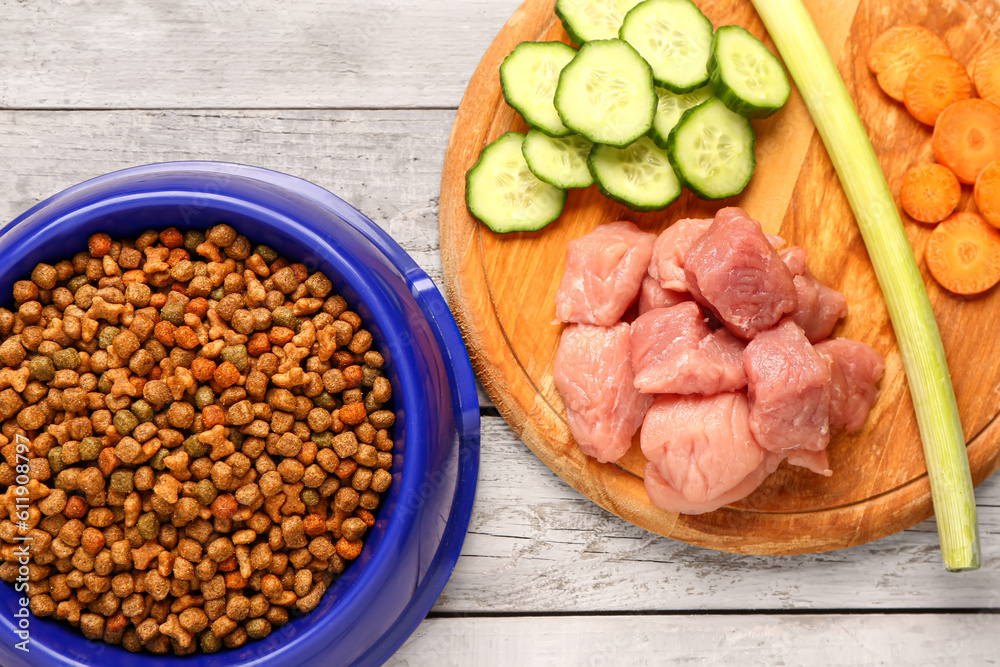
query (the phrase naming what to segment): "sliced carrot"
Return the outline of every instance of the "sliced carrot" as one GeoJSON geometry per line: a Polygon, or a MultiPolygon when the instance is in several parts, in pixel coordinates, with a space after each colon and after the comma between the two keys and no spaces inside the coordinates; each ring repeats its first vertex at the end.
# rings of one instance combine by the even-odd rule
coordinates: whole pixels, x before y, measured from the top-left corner
{"type": "Polygon", "coordinates": [[[925,262],[931,274],[942,287],[956,294],[971,295],[983,292],[1000,282],[1000,231],[990,226],[977,213],[961,212],[955,214],[935,227],[930,236],[925,251],[925,262]]]}
{"type": "Polygon", "coordinates": [[[936,160],[953,171],[962,183],[973,184],[981,171],[991,162],[1000,158],[1000,107],[986,100],[974,98],[953,103],[940,114],[934,129],[932,144],[936,160]]]}
{"type": "Polygon", "coordinates": [[[978,96],[1000,105],[1000,45],[995,45],[982,53],[977,59],[973,68],[973,78],[978,96]]]}
{"type": "Polygon", "coordinates": [[[1000,228],[1000,161],[993,161],[980,174],[976,181],[974,189],[974,198],[981,214],[993,227],[1000,228]]]}
{"type": "Polygon", "coordinates": [[[961,186],[953,171],[940,164],[930,163],[911,167],[907,172],[900,190],[900,198],[903,209],[912,219],[926,223],[937,223],[950,216],[958,204],[961,196],[961,186]]]}
{"type": "Polygon", "coordinates": [[[904,90],[904,101],[907,109],[914,118],[927,125],[934,125],[941,112],[953,103],[971,98],[973,91],[972,81],[964,66],[949,56],[931,55],[919,62],[912,70],[907,78],[904,90]]]}
{"type": "Polygon", "coordinates": [[[941,55],[950,56],[950,51],[942,39],[928,29],[915,25],[900,25],[889,29],[874,40],[870,49],[868,62],[869,68],[876,76],[879,85],[889,96],[898,101],[904,101],[904,92],[906,81],[912,69],[925,58],[932,55],[941,55]]]}

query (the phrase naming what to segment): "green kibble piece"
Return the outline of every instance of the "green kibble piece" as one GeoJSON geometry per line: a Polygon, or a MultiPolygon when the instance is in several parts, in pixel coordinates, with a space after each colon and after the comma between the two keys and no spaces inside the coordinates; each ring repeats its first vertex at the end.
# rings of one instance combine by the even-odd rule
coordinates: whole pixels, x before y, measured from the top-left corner
{"type": "Polygon", "coordinates": [[[137,418],[139,423],[149,422],[153,419],[155,412],[150,404],[144,399],[139,399],[131,405],[130,409],[133,414],[137,418]]]}
{"type": "Polygon", "coordinates": [[[224,286],[220,286],[212,289],[209,294],[208,298],[217,301],[221,301],[226,295],[225,291],[224,286]]]}
{"type": "Polygon", "coordinates": [[[362,385],[367,388],[372,388],[376,379],[382,375],[381,371],[366,365],[362,366],[362,385]]]}
{"type": "Polygon", "coordinates": [[[210,630],[205,630],[199,637],[199,642],[202,652],[208,654],[215,653],[221,650],[223,645],[221,640],[210,630]]]}
{"type": "Polygon", "coordinates": [[[237,450],[241,450],[240,449],[247,435],[238,431],[232,431],[228,439],[232,442],[237,450]]]}
{"type": "Polygon", "coordinates": [[[332,447],[332,435],[329,431],[327,431],[312,434],[312,440],[316,445],[318,449],[323,449],[332,447]]]}
{"type": "Polygon", "coordinates": [[[198,410],[202,410],[209,405],[214,403],[216,396],[209,386],[202,386],[196,391],[194,399],[195,406],[198,410]]]}
{"type": "Polygon", "coordinates": [[[284,306],[280,306],[272,312],[272,320],[275,325],[292,329],[294,329],[298,323],[298,321],[291,308],[284,306]]]}
{"type": "Polygon", "coordinates": [[[316,506],[320,501],[320,495],[316,489],[306,488],[300,493],[300,500],[308,507],[316,506]]]}
{"type": "Polygon", "coordinates": [[[160,315],[161,319],[171,322],[174,326],[183,326],[185,310],[184,306],[176,303],[167,303],[160,311],[160,315]]]}
{"type": "Polygon", "coordinates": [[[207,455],[211,451],[211,447],[206,443],[200,441],[196,435],[191,435],[183,442],[183,447],[192,461],[207,455]]]}
{"type": "Polygon", "coordinates": [[[123,436],[131,434],[138,425],[139,421],[136,415],[129,410],[120,410],[113,416],[113,424],[118,434],[123,436]]]}
{"type": "Polygon", "coordinates": [[[113,383],[111,379],[104,373],[99,377],[97,388],[99,392],[106,394],[110,393],[113,383]]]}
{"type": "Polygon", "coordinates": [[[44,382],[48,382],[54,378],[55,370],[55,365],[49,357],[39,355],[32,358],[29,364],[29,371],[33,379],[44,382]]]}
{"type": "Polygon", "coordinates": [[[113,339],[122,332],[118,327],[112,326],[107,326],[102,329],[98,335],[98,344],[101,349],[106,349],[111,346],[113,339]]]}
{"type": "Polygon", "coordinates": [[[256,254],[260,255],[264,262],[269,265],[275,261],[278,257],[277,251],[265,245],[257,245],[253,251],[256,254]]]}
{"type": "Polygon", "coordinates": [[[79,454],[82,461],[90,461],[97,460],[103,448],[103,443],[101,439],[94,436],[85,437],[80,443],[79,448],[79,454]]]}
{"type": "Polygon", "coordinates": [[[71,292],[75,294],[81,287],[89,282],[88,278],[84,275],[76,275],[67,282],[67,287],[71,292]]]}
{"type": "Polygon", "coordinates": [[[162,471],[166,469],[164,459],[171,454],[166,448],[160,448],[150,461],[150,466],[157,471],[162,471]]]}
{"type": "Polygon", "coordinates": [[[336,399],[328,392],[324,390],[321,394],[312,399],[315,406],[331,411],[338,407],[336,399]]]}
{"type": "Polygon", "coordinates": [[[242,373],[248,372],[249,368],[249,356],[245,345],[233,345],[223,348],[221,355],[223,362],[230,362],[242,373]]]}
{"type": "Polygon", "coordinates": [[[184,232],[184,241],[183,245],[184,249],[192,253],[196,252],[197,246],[206,241],[206,234],[201,230],[191,229],[184,232]]]}
{"type": "Polygon", "coordinates": [[[134,471],[126,469],[117,469],[110,475],[109,486],[110,490],[118,493],[127,494],[132,492],[133,488],[133,479],[134,471]]]}
{"type": "Polygon", "coordinates": [[[136,526],[141,536],[147,540],[153,540],[157,539],[160,529],[160,523],[155,513],[148,512],[139,517],[136,526]]]}
{"type": "Polygon", "coordinates": [[[202,506],[208,506],[212,504],[218,495],[218,490],[212,482],[208,479],[204,479],[196,483],[193,494],[194,496],[202,506]]]}
{"type": "Polygon", "coordinates": [[[52,359],[55,365],[59,369],[73,369],[78,368],[81,362],[79,354],[75,349],[70,348],[59,350],[53,354],[52,359]]]}
{"type": "Polygon", "coordinates": [[[245,630],[250,638],[255,639],[261,639],[269,635],[271,631],[271,624],[266,618],[254,618],[246,623],[245,630]]]}
{"type": "Polygon", "coordinates": [[[364,401],[364,405],[367,413],[370,414],[379,410],[380,410],[383,404],[375,400],[374,396],[374,392],[368,392],[365,396],[364,401]]]}
{"type": "Polygon", "coordinates": [[[48,458],[51,473],[56,475],[64,469],[64,465],[62,457],[62,446],[55,446],[49,450],[47,458],[48,458]]]}

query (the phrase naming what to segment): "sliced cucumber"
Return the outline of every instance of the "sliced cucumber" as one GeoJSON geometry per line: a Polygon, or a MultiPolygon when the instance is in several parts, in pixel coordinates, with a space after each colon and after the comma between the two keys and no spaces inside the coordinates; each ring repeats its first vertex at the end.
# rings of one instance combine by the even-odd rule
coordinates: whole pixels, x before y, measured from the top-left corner
{"type": "Polygon", "coordinates": [[[680,182],[674,172],[666,152],[655,145],[650,137],[642,137],[628,147],[618,148],[605,145],[595,145],[588,162],[590,169],[601,192],[606,196],[636,211],[647,211],[663,209],[679,197],[682,189],[680,182]]]}
{"type": "Polygon", "coordinates": [[[571,132],[562,122],[553,104],[553,100],[560,73],[566,64],[570,62],[577,53],[576,49],[561,42],[522,42],[505,59],[500,68],[502,92],[509,105],[519,112],[527,123],[552,136],[566,136],[571,132]]]}
{"type": "Polygon", "coordinates": [[[782,64],[766,47],[763,43],[742,27],[736,26],[723,26],[718,29],[713,39],[709,64],[709,75],[716,94],[730,109],[742,115],[753,118],[764,118],[771,115],[786,103],[790,93],[790,84],[782,64]]]}
{"type": "Polygon", "coordinates": [[[588,41],[600,39],[609,39],[617,36],[623,20],[628,11],[642,0],[556,0],[555,13],[560,19],[567,33],[575,44],[582,45],[588,41]]]}
{"type": "Polygon", "coordinates": [[[711,85],[707,85],[688,93],[677,94],[663,88],[655,88],[658,96],[657,110],[650,132],[650,136],[659,147],[665,148],[670,131],[676,126],[685,111],[704,102],[714,95],[711,85]]]}
{"type": "Polygon", "coordinates": [[[587,160],[593,146],[592,142],[578,135],[571,135],[560,138],[551,137],[533,128],[527,135],[522,145],[522,152],[529,169],[540,179],[554,186],[565,189],[590,187],[594,181],[588,167],[587,160]]]}
{"type": "Polygon", "coordinates": [[[630,43],[651,66],[656,84],[676,93],[689,92],[705,85],[709,78],[707,67],[712,41],[713,26],[707,17],[689,0],[645,0],[628,12],[618,35],[630,43]]]}
{"type": "Polygon", "coordinates": [[[566,192],[540,180],[530,171],[524,159],[521,149],[525,134],[508,132],[483,149],[478,161],[468,172],[466,194],[467,205],[471,213],[494,231],[500,233],[538,230],[558,218],[562,211],[566,197],[566,192]]]}
{"type": "Polygon", "coordinates": [[[687,187],[700,197],[706,199],[717,199],[735,195],[743,191],[752,176],[755,165],[754,145],[755,135],[747,118],[732,111],[718,98],[713,98],[687,111],[668,137],[667,151],[676,174],[687,187]]]}
{"type": "Polygon", "coordinates": [[[555,106],[564,124],[573,131],[594,142],[620,147],[627,146],[650,130],[655,112],[657,99],[649,66],[628,42],[618,39],[592,41],[585,44],[569,64],[563,69],[555,95],[555,106]]]}

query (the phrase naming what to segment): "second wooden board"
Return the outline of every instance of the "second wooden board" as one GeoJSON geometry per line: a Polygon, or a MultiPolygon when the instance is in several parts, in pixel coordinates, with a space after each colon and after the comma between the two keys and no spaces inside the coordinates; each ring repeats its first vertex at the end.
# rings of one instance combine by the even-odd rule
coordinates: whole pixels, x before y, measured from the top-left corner
{"type": "MultiPolygon", "coordinates": [[[[561,219],[537,233],[494,234],[476,221],[465,207],[465,176],[484,146],[507,131],[528,129],[502,98],[497,70],[503,59],[520,41],[570,40],[553,14],[554,0],[528,0],[513,16],[490,47],[470,83],[455,121],[445,162],[440,205],[441,252],[449,299],[485,388],[522,439],[550,468],[594,501],[631,522],[662,535],[721,550],[757,554],[790,554],[845,548],[892,534],[929,516],[933,509],[913,408],[886,308],[857,226],[828,157],[797,91],[778,115],[753,123],[757,134],[757,172],[744,194],[726,201],[704,202],[686,193],[665,211],[637,214],[604,198],[595,188],[571,192],[561,219]],[[675,515],[652,506],[640,478],[645,460],[636,442],[619,464],[602,464],[583,455],[569,435],[563,405],[552,381],[552,359],[563,327],[555,322],[554,297],[563,269],[566,243],[607,222],[625,218],[654,233],[683,217],[709,217],[725,205],[741,205],[769,231],[808,250],[810,267],[819,279],[846,294],[850,312],[833,334],[868,342],[887,359],[880,397],[861,433],[835,435],[829,448],[833,477],[825,478],[785,464],[754,493],[739,503],[701,516],[675,515]]],[[[851,0],[833,3],[814,0],[806,2],[851,92],[894,193],[911,163],[931,161],[930,132],[879,90],[865,63],[871,38],[892,25],[918,22],[942,36],[960,62],[971,64],[976,54],[996,40],[991,28],[997,9],[987,0],[931,2],[912,0],[851,0]]],[[[978,485],[1000,464],[1000,424],[1000,337],[995,335],[1000,313],[998,292],[968,302],[948,294],[926,281],[942,332],[963,421],[974,480],[978,485]]],[[[715,25],[741,24],[773,47],[750,3],[734,0],[704,0],[698,4],[715,25]]],[[[919,261],[930,230],[908,220],[907,231],[919,261]]],[[[971,206],[967,192],[962,207],[971,206]]]]}

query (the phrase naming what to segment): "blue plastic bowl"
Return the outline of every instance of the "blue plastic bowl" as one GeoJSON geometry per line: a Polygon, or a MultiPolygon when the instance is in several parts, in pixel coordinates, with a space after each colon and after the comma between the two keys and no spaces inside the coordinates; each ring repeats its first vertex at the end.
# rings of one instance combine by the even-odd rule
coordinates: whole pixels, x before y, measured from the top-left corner
{"type": "Polygon", "coordinates": [[[0,585],[0,663],[6,667],[106,665],[120,661],[145,667],[380,664],[397,649],[422,620],[442,590],[459,555],[472,508],[479,458],[479,406],[473,376],[461,336],[446,304],[433,282],[390,237],[355,209],[319,186],[284,174],[249,166],[204,162],[178,162],[131,168],[87,181],[42,202],[0,230],[0,295],[10,295],[13,283],[26,275],[36,263],[68,258],[85,247],[88,235],[102,230],[117,238],[135,237],[148,228],[205,228],[224,220],[256,243],[266,243],[285,257],[326,273],[339,291],[360,314],[386,358],[398,416],[393,481],[360,558],[331,586],[317,609],[272,632],[266,639],[215,654],[180,657],[129,653],[122,648],[89,641],[66,623],[31,617],[29,654],[15,649],[18,595],[9,584],[0,585]]]}

